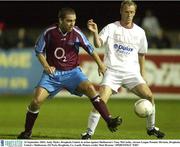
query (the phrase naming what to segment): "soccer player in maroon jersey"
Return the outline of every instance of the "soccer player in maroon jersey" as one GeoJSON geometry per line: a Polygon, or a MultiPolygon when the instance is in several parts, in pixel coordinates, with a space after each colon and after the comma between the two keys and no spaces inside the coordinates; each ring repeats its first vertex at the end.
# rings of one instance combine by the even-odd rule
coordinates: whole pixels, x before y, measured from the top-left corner
{"type": "Polygon", "coordinates": [[[88,97],[95,108],[101,115],[106,122],[108,127],[112,132],[116,131],[118,126],[122,123],[122,119],[120,117],[112,118],[105,104],[101,99],[99,95],[96,91],[93,85],[82,72],[79,66],[79,62],[78,58],[79,48],[80,47],[84,48],[89,55],[94,59],[98,66],[100,73],[104,74],[106,68],[92,46],[82,32],[75,25],[76,19],[76,15],[75,11],[71,8],[63,8],[59,11],[58,18],[60,23],[54,24],[46,29],[40,36],[35,46],[36,55],[43,67],[44,71],[35,91],[35,95],[28,107],[28,110],[26,114],[25,126],[25,130],[18,135],[18,139],[29,139],[31,136],[33,127],[36,119],[38,115],[41,104],[49,97],[53,96],[63,89],[67,89],[71,93],[80,96],[84,94],[88,97]]]}

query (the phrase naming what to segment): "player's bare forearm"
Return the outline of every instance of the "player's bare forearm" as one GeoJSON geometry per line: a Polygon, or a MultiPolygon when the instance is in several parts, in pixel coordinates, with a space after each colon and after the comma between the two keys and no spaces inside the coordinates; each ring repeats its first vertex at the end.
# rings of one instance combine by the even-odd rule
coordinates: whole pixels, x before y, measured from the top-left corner
{"type": "Polygon", "coordinates": [[[143,78],[145,78],[145,54],[139,54],[139,62],[140,68],[140,72],[143,78]]]}
{"type": "Polygon", "coordinates": [[[102,42],[97,32],[95,32],[94,34],[93,32],[94,38],[94,44],[96,48],[100,48],[102,46],[102,42]]]}
{"type": "Polygon", "coordinates": [[[40,54],[37,55],[38,58],[40,62],[43,67],[44,68],[49,67],[49,64],[48,64],[44,55],[40,53],[40,54]]]}
{"type": "Polygon", "coordinates": [[[94,51],[92,55],[93,59],[94,59],[98,66],[98,69],[99,75],[101,74],[105,75],[104,74],[106,70],[106,67],[100,58],[98,54],[94,51]]]}
{"type": "Polygon", "coordinates": [[[49,74],[51,74],[55,71],[55,67],[51,67],[46,60],[45,56],[44,55],[40,53],[40,54],[37,55],[38,58],[45,71],[49,74]]]}

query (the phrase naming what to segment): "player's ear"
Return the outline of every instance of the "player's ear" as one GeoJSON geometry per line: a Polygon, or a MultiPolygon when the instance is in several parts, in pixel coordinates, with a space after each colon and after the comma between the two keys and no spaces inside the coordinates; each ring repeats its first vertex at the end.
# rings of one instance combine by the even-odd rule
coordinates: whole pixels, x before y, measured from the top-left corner
{"type": "Polygon", "coordinates": [[[62,23],[62,19],[60,17],[59,19],[59,23],[61,24],[62,23]]]}
{"type": "Polygon", "coordinates": [[[120,11],[120,16],[122,14],[122,10],[120,8],[119,13],[120,11]]]}

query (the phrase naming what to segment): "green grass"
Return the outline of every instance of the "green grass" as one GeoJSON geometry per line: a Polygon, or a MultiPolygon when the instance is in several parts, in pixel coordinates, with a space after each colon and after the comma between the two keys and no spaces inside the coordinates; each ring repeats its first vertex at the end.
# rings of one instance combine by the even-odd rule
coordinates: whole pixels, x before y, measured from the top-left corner
{"type": "MultiPolygon", "coordinates": [[[[56,98],[52,100],[48,100],[42,105],[40,113],[33,130],[32,139],[80,139],[80,134],[86,129],[87,123],[87,119],[90,111],[92,107],[88,99],[84,98],[56,98]]],[[[93,139],[157,139],[154,137],[149,137],[146,133],[145,126],[146,128],[146,122],[144,118],[139,118],[134,114],[133,109],[133,105],[136,100],[116,99],[111,99],[108,104],[109,107],[113,116],[120,115],[123,119],[123,123],[120,127],[118,132],[112,133],[107,129],[106,125],[102,119],[100,121],[93,139]]],[[[31,99],[31,96],[14,96],[11,95],[7,96],[0,96],[0,139],[16,139],[17,135],[23,130],[26,110],[26,108],[29,103],[31,99]]],[[[156,125],[162,129],[166,134],[165,139],[180,139],[180,114],[179,116],[180,108],[180,101],[176,100],[156,100],[156,125]]]]}

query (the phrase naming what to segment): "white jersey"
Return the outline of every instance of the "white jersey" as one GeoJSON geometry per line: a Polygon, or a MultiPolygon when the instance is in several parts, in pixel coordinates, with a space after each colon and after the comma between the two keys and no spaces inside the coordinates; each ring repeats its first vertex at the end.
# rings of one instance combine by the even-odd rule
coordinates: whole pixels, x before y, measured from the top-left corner
{"type": "Polygon", "coordinates": [[[147,41],[144,30],[135,24],[134,23],[132,29],[127,29],[121,26],[119,21],[116,21],[116,22],[109,24],[105,27],[102,30],[99,34],[100,37],[106,50],[105,51],[104,61],[108,68],[124,72],[131,72],[135,73],[139,71],[140,70],[138,58],[138,53],[147,53],[147,41]]]}

